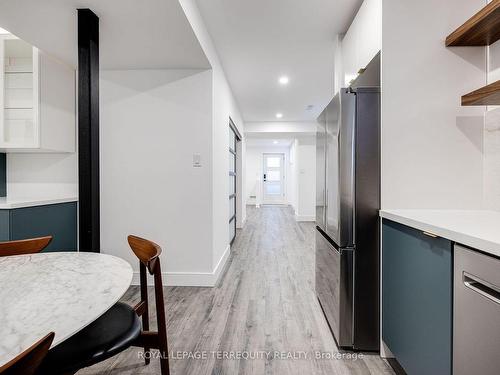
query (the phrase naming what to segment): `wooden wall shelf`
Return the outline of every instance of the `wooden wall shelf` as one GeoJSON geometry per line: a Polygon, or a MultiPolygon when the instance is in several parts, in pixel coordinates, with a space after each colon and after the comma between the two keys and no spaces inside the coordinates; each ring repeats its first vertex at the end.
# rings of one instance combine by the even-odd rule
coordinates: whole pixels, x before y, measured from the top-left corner
{"type": "Polygon", "coordinates": [[[494,0],[477,13],[458,28],[446,38],[446,46],[483,46],[490,45],[500,39],[500,0],[494,0]]]}
{"type": "Polygon", "coordinates": [[[461,97],[462,106],[467,106],[490,105],[500,105],[500,80],[495,82],[465,95],[461,97]]]}

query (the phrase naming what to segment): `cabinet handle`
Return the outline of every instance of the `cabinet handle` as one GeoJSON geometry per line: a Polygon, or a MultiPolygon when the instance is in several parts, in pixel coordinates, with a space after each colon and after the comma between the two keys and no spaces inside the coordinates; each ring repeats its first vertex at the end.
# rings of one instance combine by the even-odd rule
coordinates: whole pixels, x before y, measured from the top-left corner
{"type": "Polygon", "coordinates": [[[434,238],[438,238],[438,236],[429,232],[423,231],[422,233],[427,236],[434,238]]]}
{"type": "Polygon", "coordinates": [[[497,304],[500,304],[500,291],[498,287],[479,278],[464,271],[463,274],[463,281],[465,286],[487,298],[497,304]]]}

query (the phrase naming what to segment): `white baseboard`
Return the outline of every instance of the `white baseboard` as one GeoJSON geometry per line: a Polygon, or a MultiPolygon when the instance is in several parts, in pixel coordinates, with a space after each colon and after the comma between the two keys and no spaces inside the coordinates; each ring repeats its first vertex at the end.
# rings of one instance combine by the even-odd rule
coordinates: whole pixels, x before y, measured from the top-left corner
{"type": "Polygon", "coordinates": [[[297,222],[313,222],[317,219],[316,218],[315,216],[307,215],[295,215],[295,218],[297,222]]]}
{"type": "Polygon", "coordinates": [[[210,286],[215,286],[217,283],[225,267],[230,254],[230,246],[228,243],[227,247],[222,256],[219,260],[213,272],[212,271],[213,277],[213,284],[210,286]]]}
{"type": "MultiPolygon", "coordinates": [[[[162,272],[162,280],[164,286],[187,286],[210,287],[215,286],[226,264],[230,254],[230,246],[228,245],[225,251],[212,272],[162,272]]],[[[140,277],[139,272],[134,272],[132,281],[132,285],[140,285],[140,277]]],[[[153,278],[148,275],[148,285],[154,285],[153,278]]]]}

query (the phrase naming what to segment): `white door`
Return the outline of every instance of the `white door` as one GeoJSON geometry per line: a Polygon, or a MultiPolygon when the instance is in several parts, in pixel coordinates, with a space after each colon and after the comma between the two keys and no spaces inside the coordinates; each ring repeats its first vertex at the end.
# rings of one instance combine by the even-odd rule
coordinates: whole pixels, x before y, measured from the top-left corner
{"type": "Polygon", "coordinates": [[[284,163],[284,154],[263,154],[263,204],[285,204],[284,163]]]}

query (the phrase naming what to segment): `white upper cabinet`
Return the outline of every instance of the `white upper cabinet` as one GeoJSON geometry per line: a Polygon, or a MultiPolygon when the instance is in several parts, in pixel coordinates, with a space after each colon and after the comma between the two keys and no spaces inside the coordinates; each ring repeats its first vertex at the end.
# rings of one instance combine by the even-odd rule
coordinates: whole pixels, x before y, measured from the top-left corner
{"type": "Polygon", "coordinates": [[[382,27],[382,4],[381,0],[364,0],[350,27],[344,37],[341,44],[344,85],[349,86],[350,82],[358,76],[358,72],[366,67],[367,65],[381,49],[382,27]]]}
{"type": "Polygon", "coordinates": [[[3,64],[0,75],[0,152],[75,152],[76,144],[76,117],[75,100],[76,96],[75,71],[58,62],[22,40],[10,35],[0,35],[0,57],[3,64]]]}

